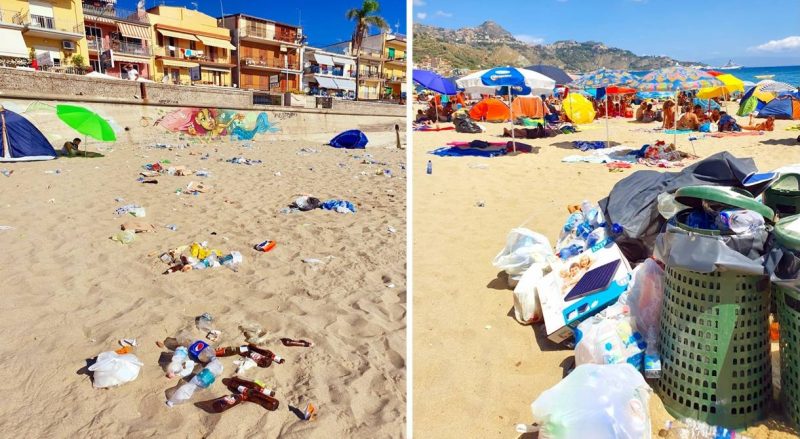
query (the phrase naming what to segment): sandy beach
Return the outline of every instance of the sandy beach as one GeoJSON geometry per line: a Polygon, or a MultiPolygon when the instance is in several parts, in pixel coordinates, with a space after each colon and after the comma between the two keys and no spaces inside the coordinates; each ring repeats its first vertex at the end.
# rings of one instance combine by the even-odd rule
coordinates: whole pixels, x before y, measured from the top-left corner
{"type": "MultiPolygon", "coordinates": [[[[484,438],[516,438],[514,424],[531,422],[530,404],[543,391],[558,383],[572,363],[573,351],[547,341],[543,326],[522,326],[513,319],[513,296],[504,276],[491,263],[512,228],[523,226],[546,235],[554,243],[567,215],[567,206],[586,200],[596,202],[607,195],[615,183],[638,169],[656,169],[637,164],[621,173],[611,172],[603,165],[561,163],[562,157],[582,153],[570,144],[576,140],[605,140],[605,121],[595,121],[587,131],[544,139],[522,140],[535,147],[535,153],[493,158],[465,157],[439,157],[426,153],[451,141],[498,140],[506,124],[487,124],[487,134],[462,134],[451,131],[414,133],[413,160],[414,221],[413,252],[414,433],[417,438],[479,437],[484,438]],[[432,160],[433,175],[426,175],[426,161],[432,160]]],[[[796,143],[798,132],[784,130],[797,121],[776,121],[776,130],[760,136],[724,138],[701,137],[692,143],[700,158],[726,150],[738,157],[753,157],[760,171],[800,162],[800,144],[796,143]]],[[[611,119],[611,141],[637,148],[660,139],[671,143],[673,136],[640,131],[659,125],[635,123],[628,119],[611,119]]],[[[796,437],[777,414],[765,422],[748,430],[747,435],[758,438],[783,438],[796,437]]],[[[656,394],[649,401],[654,436],[669,417],[656,394]]],[[[678,135],[678,147],[684,151],[693,152],[687,135],[678,135]]]]}
{"type": "MultiPolygon", "coordinates": [[[[179,144],[178,136],[144,130],[134,129],[109,146],[90,144],[88,150],[105,154],[102,158],[61,158],[55,161],[0,164],[0,169],[14,170],[10,177],[0,176],[0,224],[14,229],[0,231],[4,305],[0,311],[0,371],[0,388],[6,399],[0,406],[0,429],[5,437],[51,438],[234,437],[405,437],[406,412],[406,207],[405,150],[395,149],[395,131],[370,133],[368,150],[344,151],[321,145],[333,135],[314,132],[305,137],[260,135],[252,147],[241,147],[242,142],[191,143],[190,147],[170,150],[149,147],[156,142],[179,144]],[[269,332],[264,346],[287,358],[284,364],[249,370],[244,377],[262,380],[276,391],[281,407],[273,413],[249,402],[221,414],[208,413],[194,404],[231,393],[220,383],[197,393],[191,402],[169,409],[164,394],[179,382],[165,377],[163,367],[172,354],[155,343],[193,325],[195,316],[209,312],[222,335],[216,346],[240,345],[245,341],[238,325],[257,323],[269,332]],[[93,389],[86,362],[101,352],[118,349],[121,338],[134,338],[139,342],[134,352],[144,364],[138,379],[115,389],[93,389]],[[166,265],[158,258],[164,251],[203,240],[224,252],[238,249],[245,259],[237,273],[225,267],[163,275],[166,265]],[[110,239],[131,216],[116,216],[115,209],[131,202],[146,208],[146,217],[136,219],[154,225],[156,233],[138,233],[134,242],[126,246],[110,239]],[[324,200],[335,197],[352,201],[359,209],[354,215],[321,210],[286,214],[279,212],[298,196],[309,194],[324,200]],[[194,170],[205,169],[211,176],[161,176],[157,185],[136,182],[142,164],[165,161],[194,170]],[[319,407],[315,422],[303,422],[289,407],[304,409],[309,402],[319,407]],[[194,180],[213,187],[208,193],[196,195],[174,193],[194,180]],[[303,338],[314,342],[313,348],[282,347],[280,337],[303,338]],[[267,239],[278,241],[270,253],[255,252],[253,245],[267,239]],[[251,166],[224,161],[239,156],[264,161],[251,166]],[[384,164],[364,164],[365,154],[384,164]]],[[[222,378],[234,374],[233,357],[225,357],[222,378]]],[[[58,140],[73,137],[66,128],[55,135],[58,140]]]]}

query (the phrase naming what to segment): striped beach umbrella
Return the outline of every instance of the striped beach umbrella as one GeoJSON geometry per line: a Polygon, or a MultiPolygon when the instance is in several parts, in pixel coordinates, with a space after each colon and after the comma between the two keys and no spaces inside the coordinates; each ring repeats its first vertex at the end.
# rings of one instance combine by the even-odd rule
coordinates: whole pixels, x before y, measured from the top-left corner
{"type": "Polygon", "coordinates": [[[688,67],[676,66],[654,70],[642,77],[637,87],[639,91],[671,91],[694,90],[710,87],[721,87],[725,85],[724,83],[710,74],[701,70],[688,67]]]}
{"type": "MultiPolygon", "coordinates": [[[[581,76],[570,84],[570,87],[582,89],[593,89],[624,86],[636,86],[638,83],[638,78],[626,71],[601,68],[581,76]]],[[[605,93],[606,133],[606,147],[610,147],[610,131],[608,121],[608,97],[609,93],[605,93]]]]}
{"type": "Polygon", "coordinates": [[[789,84],[783,82],[773,81],[763,81],[766,83],[760,86],[760,90],[764,92],[771,92],[776,93],[797,91],[798,88],[789,84]]]}

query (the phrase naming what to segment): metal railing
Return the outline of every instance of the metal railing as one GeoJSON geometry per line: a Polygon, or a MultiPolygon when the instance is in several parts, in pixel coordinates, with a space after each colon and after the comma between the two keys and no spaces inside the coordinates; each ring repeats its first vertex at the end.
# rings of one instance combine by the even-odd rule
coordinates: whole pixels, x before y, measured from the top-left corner
{"type": "Polygon", "coordinates": [[[61,21],[57,22],[54,18],[31,14],[27,10],[14,15],[12,19],[15,24],[22,25],[35,29],[41,29],[59,31],[64,32],[83,33],[83,24],[67,24],[61,21]]]}
{"type": "Polygon", "coordinates": [[[11,23],[21,25],[21,16],[22,12],[13,10],[0,9],[0,22],[11,23]]]}
{"type": "Polygon", "coordinates": [[[370,78],[381,79],[385,79],[379,72],[373,71],[362,71],[359,75],[359,79],[366,79],[370,78]]]}
{"type": "Polygon", "coordinates": [[[403,57],[389,57],[388,56],[387,61],[392,62],[396,62],[405,63],[407,59],[404,55],[403,57]]]}
{"type": "Polygon", "coordinates": [[[103,50],[102,39],[98,38],[94,38],[92,39],[91,40],[89,36],[87,36],[87,42],[88,50],[101,52],[103,50]]]}
{"type": "Polygon", "coordinates": [[[323,68],[317,65],[313,65],[302,70],[307,74],[322,74],[335,76],[352,78],[356,76],[354,72],[346,72],[342,69],[333,69],[323,68]]]}
{"type": "Polygon", "coordinates": [[[95,6],[91,4],[84,3],[82,6],[84,14],[107,18],[111,18],[148,24],[149,22],[146,13],[139,14],[139,12],[125,9],[116,8],[113,3],[108,3],[106,6],[102,7],[95,6]]]}
{"type": "Polygon", "coordinates": [[[142,56],[149,56],[153,53],[150,47],[139,44],[134,44],[123,41],[113,41],[112,39],[111,46],[112,50],[123,53],[142,56]]]}
{"type": "Polygon", "coordinates": [[[298,44],[297,34],[290,31],[283,31],[276,29],[274,31],[270,31],[264,26],[253,25],[253,22],[245,20],[243,25],[239,30],[239,37],[251,37],[274,41],[279,41],[294,44],[298,44]]]}
{"type": "Polygon", "coordinates": [[[143,50],[149,53],[142,53],[148,55],[151,51],[154,55],[180,59],[184,59],[190,61],[202,61],[226,64],[230,63],[229,58],[216,56],[210,56],[208,52],[197,50],[192,50],[193,53],[201,53],[197,56],[186,56],[185,49],[175,47],[174,54],[171,54],[168,47],[156,47],[152,49],[148,47],[143,47],[143,50]]]}
{"type": "Polygon", "coordinates": [[[393,82],[402,81],[400,82],[405,81],[405,77],[404,75],[400,75],[384,73],[382,76],[385,79],[389,81],[395,81],[393,82]]]}
{"type": "Polygon", "coordinates": [[[264,59],[243,58],[240,62],[243,66],[256,67],[261,67],[278,68],[282,69],[287,68],[291,70],[299,70],[299,65],[296,63],[292,63],[284,64],[284,61],[281,59],[276,60],[272,58],[264,59]]]}

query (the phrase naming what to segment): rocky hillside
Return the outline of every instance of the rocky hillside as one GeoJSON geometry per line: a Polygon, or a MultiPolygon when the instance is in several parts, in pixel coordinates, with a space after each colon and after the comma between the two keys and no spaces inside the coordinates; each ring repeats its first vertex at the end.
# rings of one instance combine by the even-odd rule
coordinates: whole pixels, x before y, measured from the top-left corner
{"type": "MultiPolygon", "coordinates": [[[[496,23],[488,21],[475,28],[448,29],[418,24],[414,25],[413,49],[415,63],[422,65],[428,64],[434,59],[438,65],[449,65],[454,68],[475,69],[494,67],[500,65],[527,66],[533,64],[549,64],[558,66],[572,72],[587,72],[601,67],[632,70],[646,70],[674,65],[677,61],[668,57],[658,56],[639,56],[627,50],[610,47],[598,42],[559,41],[552,44],[531,44],[518,40],[509,32],[496,23]]],[[[684,66],[695,63],[680,61],[684,66]]]]}

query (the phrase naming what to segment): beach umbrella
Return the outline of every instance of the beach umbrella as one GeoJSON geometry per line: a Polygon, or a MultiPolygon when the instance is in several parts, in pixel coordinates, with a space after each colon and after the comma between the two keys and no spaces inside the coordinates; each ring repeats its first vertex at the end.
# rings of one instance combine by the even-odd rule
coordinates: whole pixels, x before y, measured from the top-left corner
{"type": "MultiPolygon", "coordinates": [[[[68,105],[56,105],[56,113],[60,120],[83,135],[105,142],[116,141],[116,134],[107,121],[95,113],[83,107],[68,105]]],[[[86,148],[83,152],[85,156],[86,148]]]]}
{"type": "MultiPolygon", "coordinates": [[[[626,71],[601,68],[581,76],[570,84],[571,87],[583,89],[597,88],[609,88],[613,86],[635,86],[638,82],[638,78],[626,71]]],[[[606,89],[605,96],[606,142],[606,147],[610,147],[610,135],[608,109],[608,92],[606,89]]]]}
{"type": "Polygon", "coordinates": [[[512,145],[513,151],[516,152],[516,148],[514,132],[513,104],[511,91],[515,88],[530,88],[526,82],[526,78],[524,74],[516,68],[510,67],[497,67],[486,71],[481,77],[481,83],[485,86],[499,88],[505,87],[508,91],[509,102],[512,145]]]}
{"type": "Polygon", "coordinates": [[[752,112],[759,108],[759,103],[766,104],[773,100],[779,92],[765,91],[764,89],[767,87],[785,91],[788,84],[782,83],[776,83],[776,81],[768,80],[762,80],[746,91],[740,100],[740,106],[737,115],[742,116],[746,116],[752,112]]]}
{"type": "MultiPolygon", "coordinates": [[[[698,98],[707,99],[717,97],[721,97],[726,98],[736,91],[743,92],[744,90],[744,82],[731,74],[721,74],[715,75],[711,74],[719,80],[722,81],[723,85],[716,87],[707,87],[699,89],[697,96],[698,98]]],[[[706,72],[710,74],[712,72],[706,72]]]]}
{"type": "Polygon", "coordinates": [[[539,64],[526,67],[524,69],[540,73],[554,80],[556,83],[561,85],[570,83],[573,79],[562,69],[558,67],[551,65],[547,65],[539,64]]]}
{"type": "MultiPolygon", "coordinates": [[[[429,90],[442,94],[449,95],[453,95],[457,93],[456,85],[434,72],[420,69],[413,69],[412,76],[413,81],[429,90]]],[[[439,122],[438,115],[438,106],[434,98],[433,103],[435,111],[437,127],[439,122]]]]}
{"type": "MultiPolygon", "coordinates": [[[[531,94],[537,96],[543,94],[552,94],[556,84],[555,80],[548,77],[537,72],[524,69],[514,68],[525,77],[524,84],[531,88],[531,94]]],[[[491,70],[482,70],[468,75],[456,80],[457,86],[472,94],[494,94],[496,87],[488,86],[483,83],[481,77],[491,70]]]]}
{"type": "Polygon", "coordinates": [[[797,91],[798,88],[789,84],[782,82],[767,80],[769,81],[761,81],[765,83],[760,87],[760,91],[765,92],[779,93],[782,92],[790,92],[797,91]]]}
{"type": "MultiPolygon", "coordinates": [[[[723,82],[712,75],[704,71],[690,67],[674,66],[651,71],[640,79],[637,89],[641,91],[671,91],[675,92],[680,91],[697,90],[708,87],[719,87],[724,86],[723,82]]],[[[679,114],[676,111],[674,129],[676,129],[679,114]]],[[[677,143],[677,136],[675,132],[674,136],[673,145],[677,143]]],[[[675,106],[679,111],[679,105],[675,106]]]]}

